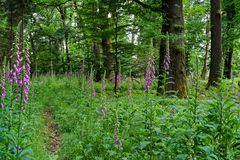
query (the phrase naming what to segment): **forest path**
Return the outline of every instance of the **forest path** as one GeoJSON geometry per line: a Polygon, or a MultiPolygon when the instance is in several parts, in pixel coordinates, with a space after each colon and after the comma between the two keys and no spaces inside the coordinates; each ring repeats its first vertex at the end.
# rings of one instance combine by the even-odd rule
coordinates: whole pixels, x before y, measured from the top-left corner
{"type": "Polygon", "coordinates": [[[47,147],[48,151],[52,154],[55,154],[58,150],[60,147],[60,138],[59,129],[56,123],[54,122],[53,117],[52,111],[48,110],[50,109],[45,109],[43,113],[43,115],[45,122],[45,126],[46,126],[48,131],[47,133],[48,139],[49,137],[47,147]]]}

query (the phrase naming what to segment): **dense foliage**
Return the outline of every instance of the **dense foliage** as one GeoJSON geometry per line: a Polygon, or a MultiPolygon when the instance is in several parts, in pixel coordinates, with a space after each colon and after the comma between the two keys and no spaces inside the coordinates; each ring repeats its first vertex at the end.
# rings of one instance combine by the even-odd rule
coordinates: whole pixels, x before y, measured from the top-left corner
{"type": "MultiPolygon", "coordinates": [[[[109,82],[105,82],[105,89],[103,89],[101,83],[95,83],[94,86],[96,94],[92,95],[92,88],[88,81],[77,77],[68,78],[58,77],[42,77],[32,82],[31,97],[30,103],[28,104],[29,112],[25,114],[23,121],[24,127],[24,132],[28,131],[24,140],[32,149],[30,156],[34,159],[52,159],[49,157],[60,159],[190,159],[238,159],[240,155],[239,151],[240,133],[239,109],[240,93],[236,83],[226,82],[222,84],[220,89],[213,89],[205,95],[204,88],[200,87],[206,82],[199,81],[197,85],[192,85],[192,91],[188,99],[182,100],[177,98],[161,97],[156,97],[154,92],[144,93],[142,84],[135,82],[130,83],[133,89],[129,92],[129,83],[125,83],[120,86],[121,90],[117,96],[112,95],[112,89],[113,85],[109,82]],[[45,146],[50,137],[46,129],[44,120],[42,115],[45,110],[49,110],[53,113],[55,122],[59,128],[61,143],[60,148],[56,154],[52,155],[48,154],[45,146]]],[[[11,147],[1,153],[7,157],[12,152],[11,147]]],[[[23,154],[29,151],[23,150],[23,154]]],[[[155,83],[152,89],[156,87],[155,83]]]]}
{"type": "Polygon", "coordinates": [[[234,0],[85,0],[0,0],[0,126],[0,160],[26,160],[30,159],[45,160],[57,159],[61,160],[88,159],[102,160],[106,159],[193,160],[240,160],[240,62],[240,40],[240,0],[234,0]]]}

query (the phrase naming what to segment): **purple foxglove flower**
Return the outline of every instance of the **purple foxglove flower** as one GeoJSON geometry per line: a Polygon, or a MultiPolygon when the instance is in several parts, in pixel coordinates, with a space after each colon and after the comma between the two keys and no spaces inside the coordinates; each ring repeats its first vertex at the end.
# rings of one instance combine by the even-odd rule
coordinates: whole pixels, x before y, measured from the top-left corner
{"type": "Polygon", "coordinates": [[[13,70],[11,70],[6,74],[5,79],[5,80],[9,82],[10,83],[12,83],[14,79],[14,77],[13,70]]]}
{"type": "Polygon", "coordinates": [[[145,82],[144,87],[146,92],[147,90],[147,93],[150,89],[150,87],[154,80],[155,76],[155,70],[153,62],[150,61],[148,64],[146,69],[145,82]]]}
{"type": "Polygon", "coordinates": [[[100,110],[101,118],[104,118],[106,115],[107,110],[106,105],[106,95],[104,98],[104,102],[103,103],[100,107],[100,110]]]}
{"type": "Polygon", "coordinates": [[[3,78],[1,82],[1,108],[4,109],[5,105],[4,107],[4,102],[6,95],[6,90],[5,86],[6,78],[6,69],[5,64],[3,68],[4,73],[2,74],[4,74],[3,78]]]}
{"type": "Polygon", "coordinates": [[[1,102],[2,100],[1,105],[2,109],[4,109],[4,102],[6,95],[5,83],[5,79],[3,79],[1,85],[1,102]]]}
{"type": "Polygon", "coordinates": [[[119,148],[123,147],[122,143],[119,139],[118,134],[119,131],[118,128],[115,128],[114,133],[114,140],[115,146],[119,148]]]}
{"type": "MultiPolygon", "coordinates": [[[[30,70],[30,60],[27,60],[27,62],[24,66],[23,69],[25,70],[25,74],[23,78],[24,87],[23,90],[23,103],[22,110],[24,113],[25,109],[25,106],[28,100],[29,85],[30,79],[30,73],[31,75],[30,70]]],[[[29,55],[25,56],[28,57],[28,56],[29,55]]]]}

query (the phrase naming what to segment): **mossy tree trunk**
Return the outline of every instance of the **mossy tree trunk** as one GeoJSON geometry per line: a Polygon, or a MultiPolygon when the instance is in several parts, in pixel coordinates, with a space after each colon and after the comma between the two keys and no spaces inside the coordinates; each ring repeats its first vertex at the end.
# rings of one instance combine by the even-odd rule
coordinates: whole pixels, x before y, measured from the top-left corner
{"type": "Polygon", "coordinates": [[[211,12],[210,16],[211,26],[211,55],[210,70],[209,79],[207,87],[214,86],[221,82],[221,70],[222,52],[222,46],[221,27],[221,15],[220,10],[221,12],[220,4],[220,0],[211,0],[211,12]]]}
{"type": "MultiPolygon", "coordinates": [[[[163,12],[163,20],[164,18],[163,24],[162,33],[166,35],[167,32],[171,38],[170,37],[169,46],[170,57],[169,80],[173,83],[168,83],[167,87],[166,88],[167,91],[176,91],[178,97],[183,98],[187,96],[187,90],[186,69],[185,53],[184,46],[184,28],[183,9],[183,5],[182,0],[164,0],[162,1],[163,7],[162,6],[163,12]]],[[[159,69],[160,69],[159,77],[161,77],[161,68],[164,64],[163,57],[165,57],[166,51],[166,46],[164,49],[164,47],[166,43],[163,39],[161,43],[160,56],[160,65],[159,69]]],[[[158,84],[161,85],[161,83],[158,84]]]]}

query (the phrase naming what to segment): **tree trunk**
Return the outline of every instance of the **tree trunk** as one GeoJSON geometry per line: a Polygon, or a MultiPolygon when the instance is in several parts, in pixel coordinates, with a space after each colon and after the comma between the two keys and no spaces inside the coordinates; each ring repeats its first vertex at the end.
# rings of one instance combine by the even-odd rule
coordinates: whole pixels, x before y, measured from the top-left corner
{"type": "Polygon", "coordinates": [[[234,47],[234,43],[233,42],[235,38],[233,33],[234,25],[234,18],[236,13],[235,10],[235,5],[233,0],[232,2],[228,2],[228,4],[226,4],[226,6],[225,10],[227,14],[227,26],[225,42],[225,47],[224,51],[226,56],[225,58],[224,67],[224,77],[230,79],[231,79],[232,75],[232,60],[234,47]]]}
{"type": "Polygon", "coordinates": [[[21,10],[20,24],[19,31],[19,51],[23,53],[24,45],[24,7],[22,7],[21,10]]]}
{"type": "Polygon", "coordinates": [[[118,20],[119,16],[118,18],[117,8],[116,8],[114,16],[115,37],[115,82],[114,91],[116,95],[117,91],[117,90],[119,86],[120,81],[118,80],[122,77],[120,77],[119,67],[120,67],[119,63],[118,48],[118,28],[117,30],[118,26],[118,20]]]}
{"type": "Polygon", "coordinates": [[[222,51],[222,47],[221,28],[221,15],[220,10],[221,12],[220,4],[220,0],[211,0],[211,12],[210,16],[211,24],[211,55],[210,70],[209,79],[207,87],[214,86],[221,82],[221,69],[222,51]]]}
{"type": "Polygon", "coordinates": [[[95,42],[93,44],[93,51],[95,56],[94,69],[96,73],[96,77],[95,78],[97,82],[101,81],[101,74],[100,59],[100,49],[99,45],[95,42]]]}
{"type": "Polygon", "coordinates": [[[106,72],[106,79],[109,79],[110,77],[110,75],[112,71],[112,66],[113,56],[111,52],[111,39],[109,38],[104,38],[102,39],[102,43],[103,55],[104,59],[103,66],[104,64],[104,69],[106,72]]]}
{"type": "MultiPolygon", "coordinates": [[[[169,45],[170,51],[169,49],[170,57],[170,62],[169,75],[171,79],[168,79],[173,83],[168,83],[167,87],[166,88],[167,91],[176,91],[178,97],[182,98],[187,96],[187,89],[186,70],[186,66],[184,46],[184,26],[183,11],[183,7],[182,0],[163,0],[162,3],[163,5],[162,10],[163,8],[163,13],[166,17],[163,16],[163,24],[162,33],[166,35],[166,33],[170,33],[170,37],[174,37],[169,41],[169,45]]],[[[159,66],[159,84],[158,90],[161,91],[160,86],[162,85],[161,80],[162,80],[161,76],[161,72],[164,72],[163,67],[165,62],[163,61],[167,58],[165,52],[166,54],[166,41],[162,40],[161,44],[159,66]]]]}
{"type": "Polygon", "coordinates": [[[8,65],[9,63],[9,68],[12,68],[12,62],[13,46],[14,37],[13,26],[13,10],[11,6],[10,11],[10,17],[9,21],[10,25],[9,34],[9,42],[8,46],[9,44],[8,48],[9,46],[8,50],[7,63],[8,65]]]}
{"type": "MultiPolygon", "coordinates": [[[[65,51],[66,53],[66,61],[67,71],[69,74],[70,70],[70,57],[69,53],[68,38],[68,31],[65,30],[64,36],[65,51]]],[[[62,7],[59,7],[59,11],[61,16],[63,27],[65,29],[66,29],[66,9],[62,7]]]]}
{"type": "Polygon", "coordinates": [[[204,62],[202,71],[201,76],[204,81],[206,79],[207,69],[208,57],[209,43],[209,32],[210,34],[209,30],[210,24],[209,26],[209,21],[207,21],[206,32],[206,42],[205,51],[204,62]]]}
{"type": "Polygon", "coordinates": [[[162,5],[163,12],[162,15],[163,22],[161,31],[161,35],[165,36],[161,39],[160,46],[159,63],[158,84],[157,91],[157,95],[164,94],[165,88],[165,84],[166,70],[164,62],[165,58],[167,58],[166,56],[167,48],[166,44],[167,42],[166,40],[167,32],[169,32],[169,18],[167,17],[168,9],[168,5],[166,0],[163,0],[162,5]]]}
{"type": "Polygon", "coordinates": [[[99,16],[103,19],[100,25],[101,31],[101,38],[102,42],[101,42],[103,54],[103,69],[105,70],[106,76],[105,78],[108,79],[112,77],[110,77],[112,70],[113,72],[113,64],[114,56],[112,52],[112,45],[111,41],[112,33],[109,32],[110,24],[110,20],[108,16],[109,12],[109,7],[110,3],[106,1],[100,1],[99,4],[99,16]]]}

